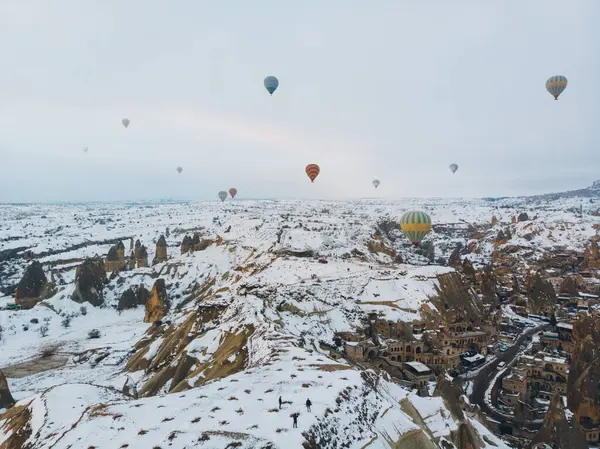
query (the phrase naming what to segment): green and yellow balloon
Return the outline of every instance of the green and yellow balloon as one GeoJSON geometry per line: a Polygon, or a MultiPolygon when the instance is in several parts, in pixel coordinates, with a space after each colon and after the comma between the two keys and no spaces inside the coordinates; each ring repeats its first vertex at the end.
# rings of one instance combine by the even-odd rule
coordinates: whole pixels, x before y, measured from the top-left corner
{"type": "Polygon", "coordinates": [[[417,247],[423,239],[431,230],[431,218],[427,213],[419,211],[408,211],[400,218],[400,228],[408,239],[417,247]]]}

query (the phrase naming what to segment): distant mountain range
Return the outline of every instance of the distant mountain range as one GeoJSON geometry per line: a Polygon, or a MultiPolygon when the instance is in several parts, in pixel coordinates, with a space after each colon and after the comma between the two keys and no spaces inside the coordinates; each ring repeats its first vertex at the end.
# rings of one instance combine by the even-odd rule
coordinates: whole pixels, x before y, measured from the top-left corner
{"type": "MultiPolygon", "coordinates": [[[[537,195],[518,197],[516,197],[530,200],[555,200],[563,198],[583,197],[588,198],[595,198],[600,197],[600,180],[594,181],[592,185],[581,189],[537,195]]],[[[488,197],[483,199],[492,202],[512,198],[510,197],[494,197],[492,198],[488,197]]]]}

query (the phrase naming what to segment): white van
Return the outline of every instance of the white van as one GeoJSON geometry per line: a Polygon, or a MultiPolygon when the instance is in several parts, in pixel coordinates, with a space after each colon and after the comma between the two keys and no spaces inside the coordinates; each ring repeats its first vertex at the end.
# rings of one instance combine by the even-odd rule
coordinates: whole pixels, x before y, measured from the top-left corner
{"type": "Polygon", "coordinates": [[[503,369],[506,365],[506,362],[502,361],[497,365],[497,369],[499,370],[503,369]]]}

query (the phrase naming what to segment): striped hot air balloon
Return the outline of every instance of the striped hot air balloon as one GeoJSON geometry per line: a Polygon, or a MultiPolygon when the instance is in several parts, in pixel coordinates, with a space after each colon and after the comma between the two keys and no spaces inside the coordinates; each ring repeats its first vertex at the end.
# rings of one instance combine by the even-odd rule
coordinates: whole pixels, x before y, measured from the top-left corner
{"type": "Polygon", "coordinates": [[[564,91],[567,86],[568,82],[566,77],[561,75],[553,76],[549,78],[546,82],[546,88],[549,93],[554,96],[554,100],[558,100],[558,96],[564,91]]]}
{"type": "Polygon", "coordinates": [[[431,219],[429,215],[424,212],[418,211],[409,211],[402,216],[400,222],[400,228],[408,239],[417,247],[423,239],[431,230],[431,219]]]}
{"type": "Polygon", "coordinates": [[[236,198],[235,197],[237,194],[237,189],[232,187],[232,188],[229,189],[229,194],[230,194],[232,198],[236,198]]]}
{"type": "Polygon", "coordinates": [[[223,203],[227,197],[227,192],[225,191],[219,191],[218,193],[218,197],[223,203]]]}
{"type": "Polygon", "coordinates": [[[307,175],[311,180],[311,182],[315,182],[314,181],[319,174],[320,172],[320,167],[316,164],[310,164],[306,166],[305,171],[307,175]]]}

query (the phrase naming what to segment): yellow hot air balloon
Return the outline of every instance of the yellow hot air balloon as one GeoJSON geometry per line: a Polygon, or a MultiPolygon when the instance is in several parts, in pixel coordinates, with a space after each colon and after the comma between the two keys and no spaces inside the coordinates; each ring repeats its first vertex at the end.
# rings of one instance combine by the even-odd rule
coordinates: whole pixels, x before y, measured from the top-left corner
{"type": "Polygon", "coordinates": [[[420,243],[423,239],[431,230],[431,219],[429,215],[424,212],[418,211],[409,211],[402,216],[400,222],[400,228],[408,239],[416,246],[420,243]]]}

